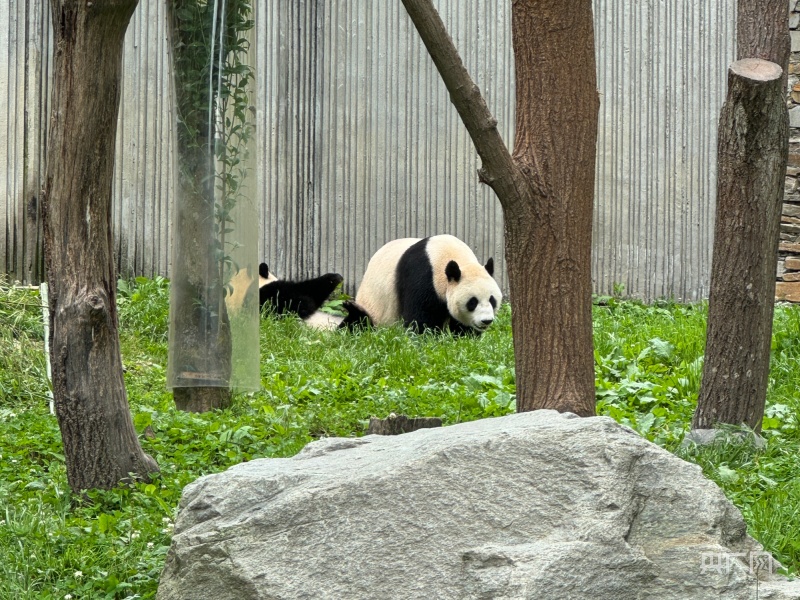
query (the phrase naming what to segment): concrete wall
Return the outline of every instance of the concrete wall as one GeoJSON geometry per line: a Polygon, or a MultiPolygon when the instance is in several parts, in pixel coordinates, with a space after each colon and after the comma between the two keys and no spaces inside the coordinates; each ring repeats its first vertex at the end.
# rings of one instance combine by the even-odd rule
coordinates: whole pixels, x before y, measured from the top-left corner
{"type": "MultiPolygon", "coordinates": [[[[372,252],[391,238],[449,232],[466,239],[482,260],[494,255],[505,283],[502,213],[491,191],[477,182],[478,158],[437,74],[399,0],[377,3],[364,0],[260,0],[258,16],[259,93],[257,101],[262,171],[261,253],[273,269],[284,277],[302,277],[337,270],[354,289],[372,252]]],[[[596,292],[609,293],[620,283],[628,294],[648,300],[664,296],[693,301],[707,295],[713,225],[716,155],[716,123],[724,95],[725,70],[734,53],[735,0],[675,1],[594,0],[600,105],[593,270],[596,292]]],[[[125,274],[170,274],[172,147],[164,2],[141,2],[126,37],[125,76],[114,192],[114,221],[119,269],[125,274]]],[[[7,97],[6,109],[0,109],[0,131],[7,131],[9,145],[0,149],[0,235],[0,269],[21,280],[35,281],[41,276],[36,197],[43,163],[50,39],[46,0],[14,0],[0,7],[0,88],[7,97]],[[26,188],[22,173],[35,173],[26,188]]],[[[506,144],[513,146],[514,88],[509,2],[440,0],[436,3],[466,63],[498,119],[506,144]]]]}

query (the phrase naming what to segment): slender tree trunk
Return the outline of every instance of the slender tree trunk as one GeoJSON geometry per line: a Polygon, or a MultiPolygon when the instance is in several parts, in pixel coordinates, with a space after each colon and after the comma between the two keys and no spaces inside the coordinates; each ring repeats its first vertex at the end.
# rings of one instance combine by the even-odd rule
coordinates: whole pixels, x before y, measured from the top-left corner
{"type": "Polygon", "coordinates": [[[516,64],[516,141],[513,156],[509,153],[476,85],[471,79],[430,0],[402,0],[441,75],[482,160],[481,180],[493,188],[503,206],[507,268],[509,276],[517,381],[517,409],[521,411],[550,408],[586,416],[595,414],[590,262],[596,138],[599,101],[596,86],[593,20],[590,0],[582,0],[567,7],[557,0],[516,0],[513,4],[513,40],[516,64]]]}
{"type": "Polygon", "coordinates": [[[729,70],[727,99],[721,113],[718,138],[718,173],[717,204],[705,362],[697,409],[693,421],[693,429],[711,429],[715,423],[745,424],[755,431],[760,430],[767,389],[775,287],[775,277],[784,181],[788,154],[788,121],[782,70],[777,64],[759,59],[744,59],[733,63],[729,70]]]}
{"type": "Polygon", "coordinates": [[[45,263],[50,297],[50,348],[55,406],[64,446],[69,486],[74,490],[113,487],[133,474],[143,478],[159,469],[153,459],[142,451],[134,428],[124,386],[119,342],[111,222],[111,193],[120,87],[122,47],[125,31],[138,0],[51,0],[55,51],[54,82],[46,180],[43,198],[45,263]]]}

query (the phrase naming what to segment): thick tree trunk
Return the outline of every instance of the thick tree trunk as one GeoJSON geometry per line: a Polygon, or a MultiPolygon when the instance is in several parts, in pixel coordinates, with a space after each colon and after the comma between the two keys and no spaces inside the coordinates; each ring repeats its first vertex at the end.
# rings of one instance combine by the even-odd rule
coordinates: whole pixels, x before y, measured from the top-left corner
{"type": "Polygon", "coordinates": [[[784,97],[783,70],[774,63],[758,59],[744,59],[730,65],[728,80],[728,96],[721,112],[718,139],[718,165],[717,206],[710,294],[706,354],[698,405],[693,422],[693,429],[710,429],[716,423],[745,424],[757,431],[761,428],[767,387],[775,287],[775,276],[784,180],[788,154],[788,116],[784,97]]]}
{"type": "Polygon", "coordinates": [[[595,414],[590,262],[596,138],[599,102],[596,86],[592,2],[582,0],[567,7],[555,0],[516,0],[513,4],[513,39],[516,63],[517,108],[516,141],[513,158],[509,153],[476,85],[470,78],[430,0],[402,0],[445,83],[483,163],[480,176],[496,192],[504,211],[506,259],[509,276],[517,381],[517,410],[551,408],[587,416],[595,414]]]}
{"type": "Polygon", "coordinates": [[[517,409],[553,408],[586,416],[595,413],[591,286],[591,250],[596,142],[599,100],[597,94],[592,6],[590,0],[583,0],[567,7],[557,0],[519,0],[513,4],[513,37],[516,65],[517,110],[514,161],[528,178],[532,196],[516,196],[505,202],[506,255],[512,299],[517,309],[512,312],[517,372],[517,409]]]}
{"type": "Polygon", "coordinates": [[[69,486],[74,490],[113,487],[133,474],[142,478],[159,469],[153,459],[142,451],[132,421],[123,380],[116,306],[116,280],[111,237],[111,193],[120,86],[122,48],[125,31],[138,0],[51,0],[55,53],[51,127],[48,148],[48,165],[43,201],[46,264],[51,325],[50,347],[55,407],[64,446],[69,486]]]}
{"type": "Polygon", "coordinates": [[[786,108],[782,97],[779,107],[773,97],[775,91],[785,94],[790,47],[787,3],[783,0],[737,0],[737,59],[757,58],[774,63],[782,69],[778,83],[763,81],[765,75],[754,71],[755,80],[748,83],[748,69],[737,75],[729,74],[728,101],[723,109],[719,130],[718,197],[705,364],[693,429],[707,429],[718,423],[747,424],[758,432],[762,421],[768,378],[780,212],[784,186],[775,187],[777,177],[782,181],[785,174],[788,140],[786,108]],[[745,160],[737,151],[745,154],[765,151],[772,153],[758,157],[761,164],[736,173],[735,164],[745,160]],[[764,135],[780,136],[756,148],[756,131],[745,136],[736,127],[764,128],[764,135]],[[758,115],[761,94],[772,104],[763,106],[764,114],[758,115]],[[732,112],[738,103],[742,111],[736,124],[732,112]],[[734,312],[726,313],[726,307],[735,303],[734,312]],[[734,76],[737,80],[737,92],[732,91],[734,76]],[[743,263],[739,265],[732,257],[742,257],[743,263]]]}

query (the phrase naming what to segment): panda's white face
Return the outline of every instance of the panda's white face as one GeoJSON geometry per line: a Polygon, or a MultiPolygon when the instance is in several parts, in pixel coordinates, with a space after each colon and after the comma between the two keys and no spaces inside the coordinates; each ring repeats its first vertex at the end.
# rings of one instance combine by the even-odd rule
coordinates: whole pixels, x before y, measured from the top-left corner
{"type": "Polygon", "coordinates": [[[502,294],[496,282],[483,266],[478,264],[467,265],[462,269],[458,268],[454,269],[450,266],[457,263],[451,262],[448,266],[447,305],[449,314],[462,324],[479,332],[485,331],[493,322],[502,300],[502,294]]]}

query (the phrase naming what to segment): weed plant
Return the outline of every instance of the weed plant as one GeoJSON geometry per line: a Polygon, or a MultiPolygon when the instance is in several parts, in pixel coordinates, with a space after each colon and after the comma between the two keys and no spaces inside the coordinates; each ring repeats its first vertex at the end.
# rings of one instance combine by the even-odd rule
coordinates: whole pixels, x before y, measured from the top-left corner
{"type": "MultiPolygon", "coordinates": [[[[448,335],[410,335],[399,326],[357,333],[312,331],[294,318],[266,315],[261,324],[261,392],[236,396],[232,408],[206,415],[177,412],[165,387],[167,345],[168,283],[160,278],[119,283],[120,328],[128,398],[143,447],[158,461],[162,471],[153,481],[75,498],[68,489],[58,426],[48,407],[40,301],[37,291],[0,287],[0,599],[154,598],[182,488],[198,477],[258,457],[289,457],[318,436],[361,436],[370,415],[385,416],[391,412],[420,416],[439,416],[448,424],[511,413],[514,409],[514,373],[509,308],[503,306],[497,323],[480,338],[453,338],[448,335]]],[[[767,446],[762,452],[735,445],[698,450],[678,447],[690,423],[701,374],[706,315],[705,306],[662,303],[653,306],[601,297],[594,310],[598,411],[638,430],[643,436],[700,465],[742,511],[751,531],[793,573],[800,567],[800,485],[797,383],[800,379],[800,308],[780,306],[776,311],[772,369],[764,430],[767,446]]]]}

